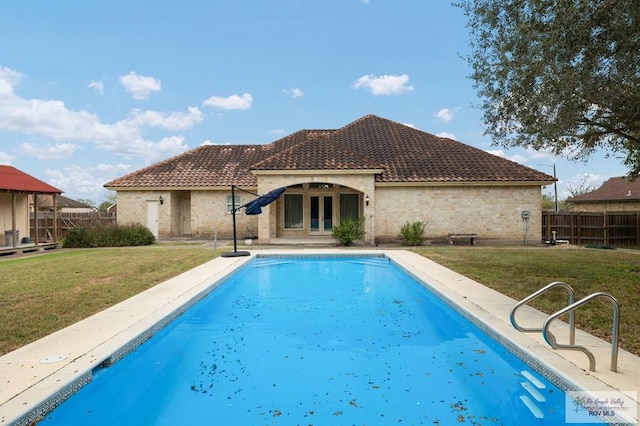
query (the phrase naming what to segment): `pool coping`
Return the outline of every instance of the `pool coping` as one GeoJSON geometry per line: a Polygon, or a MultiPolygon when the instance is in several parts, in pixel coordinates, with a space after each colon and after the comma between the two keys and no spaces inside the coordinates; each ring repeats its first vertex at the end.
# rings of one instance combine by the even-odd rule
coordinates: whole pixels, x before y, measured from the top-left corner
{"type": "MultiPolygon", "coordinates": [[[[28,425],[40,418],[90,381],[95,368],[113,363],[150,337],[155,332],[211,291],[244,264],[257,256],[366,255],[385,256],[432,289],[450,304],[511,350],[531,363],[533,367],[565,390],[605,391],[636,392],[633,398],[639,408],[637,396],[640,373],[640,358],[624,350],[619,351],[618,372],[609,371],[611,344],[576,329],[576,342],[592,349],[596,358],[596,372],[589,372],[586,355],[575,351],[557,351],[550,348],[539,333],[527,334],[516,331],[510,324],[509,313],[516,301],[413,252],[405,250],[346,250],[338,248],[315,249],[276,250],[274,249],[256,250],[248,257],[219,257],[158,285],[112,307],[46,337],[0,357],[0,425],[28,425]]],[[[525,306],[518,313],[518,320],[524,324],[542,324],[547,315],[525,306]]],[[[568,326],[557,320],[551,329],[560,342],[566,341],[568,326]]]]}

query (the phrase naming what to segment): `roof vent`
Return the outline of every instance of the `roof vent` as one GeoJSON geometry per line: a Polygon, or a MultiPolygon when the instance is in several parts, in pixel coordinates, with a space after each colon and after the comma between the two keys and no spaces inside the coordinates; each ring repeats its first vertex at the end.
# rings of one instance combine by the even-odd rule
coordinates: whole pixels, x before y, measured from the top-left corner
{"type": "Polygon", "coordinates": [[[628,191],[626,195],[628,197],[629,197],[633,194],[631,194],[631,190],[628,190],[628,191]]]}

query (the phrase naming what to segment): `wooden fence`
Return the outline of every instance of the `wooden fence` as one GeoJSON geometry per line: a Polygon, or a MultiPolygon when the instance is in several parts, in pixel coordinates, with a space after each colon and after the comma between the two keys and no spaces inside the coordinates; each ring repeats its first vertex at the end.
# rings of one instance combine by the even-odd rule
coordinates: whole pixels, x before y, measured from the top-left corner
{"type": "Polygon", "coordinates": [[[609,212],[601,213],[579,212],[558,212],[542,211],[542,235],[545,240],[550,241],[555,230],[555,240],[565,240],[574,245],[634,246],[640,246],[640,212],[609,212]]]}
{"type": "Polygon", "coordinates": [[[57,241],[65,237],[70,228],[88,226],[110,226],[116,224],[116,215],[112,213],[97,212],[77,213],[57,213],[55,217],[55,225],[53,212],[39,212],[36,220],[31,212],[30,217],[30,234],[34,239],[36,234],[36,228],[38,233],[38,241],[57,241]]]}

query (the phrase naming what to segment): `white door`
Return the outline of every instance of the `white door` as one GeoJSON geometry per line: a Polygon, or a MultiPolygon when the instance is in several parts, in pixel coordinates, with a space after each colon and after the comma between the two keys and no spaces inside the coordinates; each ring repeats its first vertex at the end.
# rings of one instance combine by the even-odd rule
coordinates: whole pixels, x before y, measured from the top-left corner
{"type": "Polygon", "coordinates": [[[182,230],[182,235],[191,235],[191,222],[190,203],[190,199],[183,199],[180,204],[181,212],[182,227],[181,232],[182,230]]]}
{"type": "Polygon", "coordinates": [[[159,218],[158,201],[147,201],[147,227],[155,237],[158,237],[159,223],[159,218]]]}

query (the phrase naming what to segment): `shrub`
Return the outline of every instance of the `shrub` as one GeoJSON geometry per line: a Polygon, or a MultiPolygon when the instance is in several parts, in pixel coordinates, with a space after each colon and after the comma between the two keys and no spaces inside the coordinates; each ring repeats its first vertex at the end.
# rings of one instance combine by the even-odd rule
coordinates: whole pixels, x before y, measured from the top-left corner
{"type": "Polygon", "coordinates": [[[105,227],[100,226],[94,227],[78,227],[70,229],[65,238],[63,243],[63,247],[68,248],[111,247],[136,246],[153,244],[155,238],[149,229],[141,225],[121,225],[105,227]]]}
{"type": "Polygon", "coordinates": [[[407,222],[402,226],[400,232],[399,237],[408,245],[417,246],[422,244],[426,240],[425,233],[425,228],[428,222],[420,221],[416,221],[411,223],[407,222]]]}
{"type": "Polygon", "coordinates": [[[364,235],[363,226],[364,221],[364,217],[361,217],[357,219],[344,219],[340,221],[339,225],[334,227],[332,231],[332,237],[338,240],[341,244],[345,246],[349,246],[353,241],[360,238],[364,235]]]}

